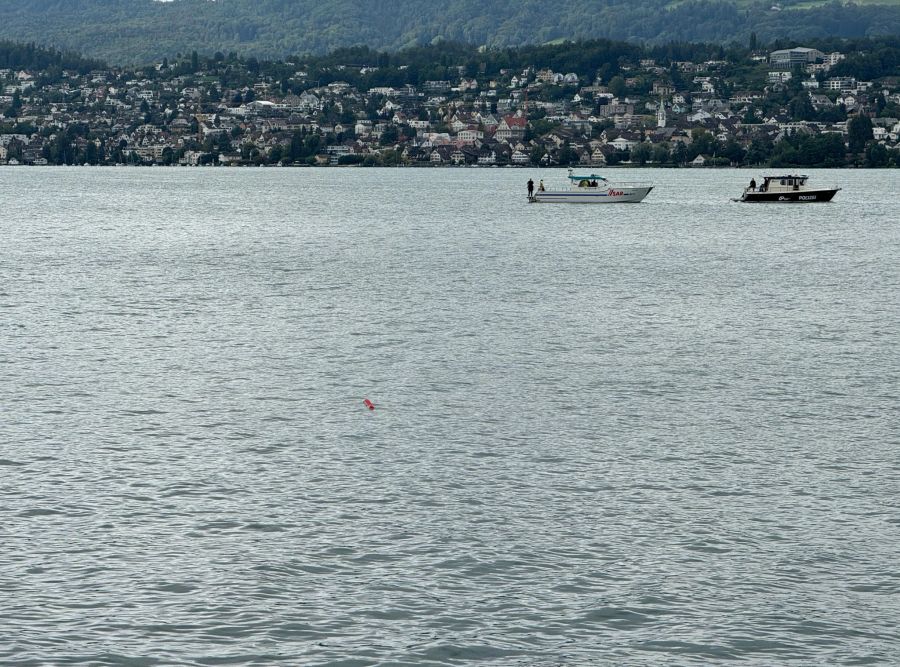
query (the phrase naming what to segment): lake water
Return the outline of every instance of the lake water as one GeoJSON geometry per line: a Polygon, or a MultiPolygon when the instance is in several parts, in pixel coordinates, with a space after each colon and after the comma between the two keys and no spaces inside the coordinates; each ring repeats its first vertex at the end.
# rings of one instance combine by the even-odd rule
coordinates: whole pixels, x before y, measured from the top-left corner
{"type": "Polygon", "coordinates": [[[526,204],[525,180],[561,183],[564,170],[464,169],[257,169],[3,168],[0,175],[0,659],[2,665],[562,665],[897,665],[900,657],[900,171],[809,171],[814,183],[844,187],[831,204],[768,206],[731,203],[758,170],[606,170],[611,178],[654,181],[658,187],[639,205],[580,206],[526,204]]]}

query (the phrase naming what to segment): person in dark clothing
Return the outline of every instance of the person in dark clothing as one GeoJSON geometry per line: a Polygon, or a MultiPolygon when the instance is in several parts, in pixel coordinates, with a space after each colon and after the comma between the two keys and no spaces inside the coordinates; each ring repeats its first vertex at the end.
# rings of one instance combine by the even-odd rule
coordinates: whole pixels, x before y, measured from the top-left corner
{"type": "Polygon", "coordinates": [[[527,183],[528,196],[530,199],[533,195],[534,189],[534,185],[533,180],[529,179],[527,183]]]}
{"type": "Polygon", "coordinates": [[[752,178],[750,182],[749,188],[751,191],[755,191],[756,189],[756,182],[754,178],[752,178]]]}

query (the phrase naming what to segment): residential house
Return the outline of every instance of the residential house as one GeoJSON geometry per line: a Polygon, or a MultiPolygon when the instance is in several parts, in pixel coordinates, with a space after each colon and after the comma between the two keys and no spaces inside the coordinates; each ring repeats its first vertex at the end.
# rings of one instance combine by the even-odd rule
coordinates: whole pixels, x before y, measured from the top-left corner
{"type": "Polygon", "coordinates": [[[504,141],[508,143],[512,143],[523,139],[526,131],[527,121],[524,117],[509,115],[503,117],[498,125],[493,137],[499,141],[504,141]]]}
{"type": "Polygon", "coordinates": [[[530,164],[530,156],[526,153],[521,150],[516,149],[512,154],[511,159],[511,163],[518,165],[525,165],[530,164]]]}
{"type": "Polygon", "coordinates": [[[471,126],[457,132],[457,146],[469,145],[473,145],[478,141],[483,140],[484,133],[474,126],[471,126]]]}
{"type": "Polygon", "coordinates": [[[818,94],[810,94],[810,100],[813,107],[816,111],[833,107],[834,105],[830,98],[824,95],[818,94]]]}
{"type": "Polygon", "coordinates": [[[641,142],[635,137],[629,138],[625,136],[620,136],[608,142],[609,145],[619,151],[629,151],[641,142]]]}

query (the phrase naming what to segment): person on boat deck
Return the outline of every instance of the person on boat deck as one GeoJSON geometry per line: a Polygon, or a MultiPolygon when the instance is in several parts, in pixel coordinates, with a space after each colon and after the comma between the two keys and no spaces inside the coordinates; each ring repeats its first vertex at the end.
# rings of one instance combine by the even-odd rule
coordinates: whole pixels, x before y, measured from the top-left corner
{"type": "Polygon", "coordinates": [[[532,179],[529,179],[527,183],[528,196],[531,197],[533,196],[534,188],[534,184],[532,179]]]}
{"type": "Polygon", "coordinates": [[[544,186],[542,178],[539,183],[538,190],[541,192],[545,191],[545,187],[544,186]]]}
{"type": "Polygon", "coordinates": [[[756,182],[754,178],[751,178],[750,185],[749,183],[749,188],[752,192],[756,190],[756,182]]]}
{"type": "Polygon", "coordinates": [[[596,180],[592,180],[590,183],[590,187],[597,187],[598,184],[596,180]]]}

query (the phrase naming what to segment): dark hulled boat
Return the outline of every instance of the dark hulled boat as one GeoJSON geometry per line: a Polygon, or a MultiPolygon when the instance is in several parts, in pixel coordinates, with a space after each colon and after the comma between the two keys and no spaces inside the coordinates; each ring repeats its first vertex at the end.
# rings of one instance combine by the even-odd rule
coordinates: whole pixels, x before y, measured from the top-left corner
{"type": "Polygon", "coordinates": [[[759,187],[747,187],[741,197],[733,201],[746,202],[804,203],[830,201],[840,189],[836,187],[828,188],[819,188],[811,187],[807,184],[808,176],[802,175],[788,175],[784,176],[765,176],[759,187]]]}

